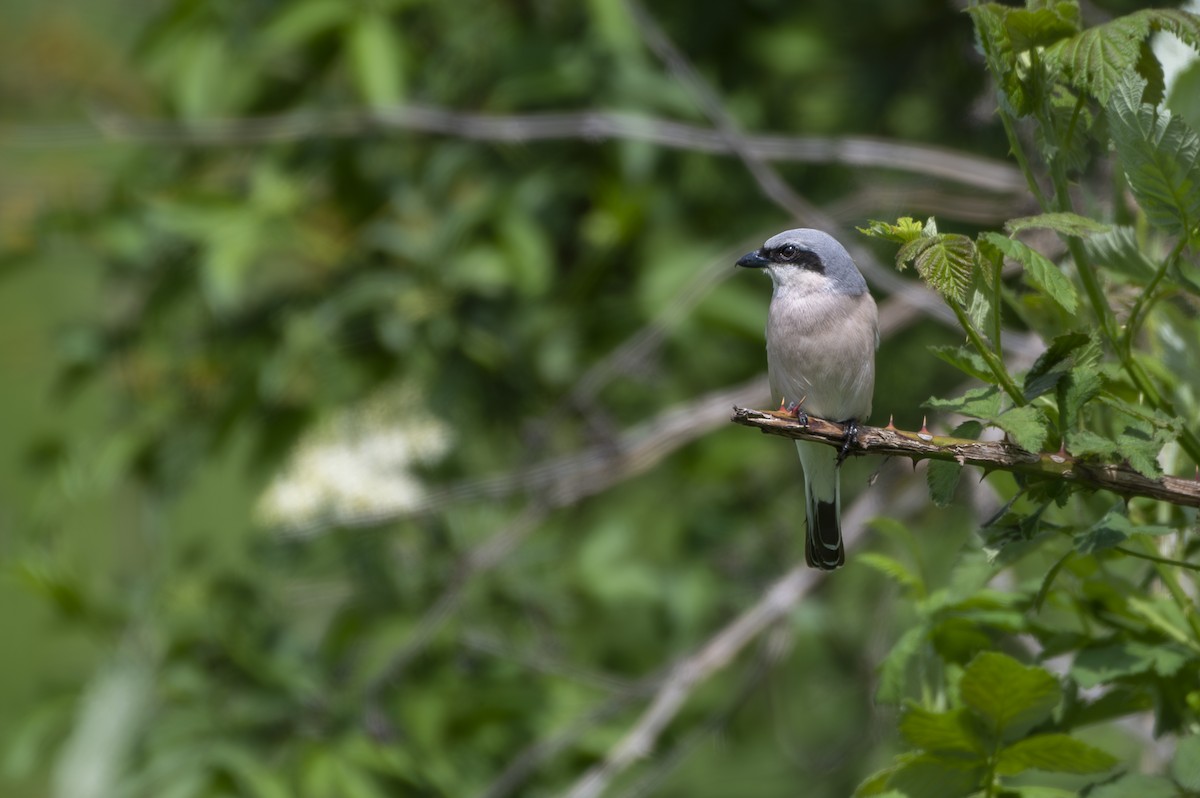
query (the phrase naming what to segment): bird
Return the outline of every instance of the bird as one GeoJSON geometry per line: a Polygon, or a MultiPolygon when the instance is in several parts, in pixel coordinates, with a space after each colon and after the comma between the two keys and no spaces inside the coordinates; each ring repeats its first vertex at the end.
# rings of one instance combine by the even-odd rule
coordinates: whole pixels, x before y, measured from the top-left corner
{"type": "Polygon", "coordinates": [[[857,431],[857,423],[868,418],[872,405],[878,339],[878,310],[864,279],[847,250],[832,236],[820,230],[802,228],[783,231],[737,261],[736,266],[763,270],[772,280],[773,287],[765,333],[769,382],[774,396],[783,398],[781,406],[806,419],[808,413],[846,425],[848,435],[842,450],[817,442],[795,441],[804,474],[807,520],[805,555],[808,566],[833,571],[846,563],[840,524],[841,494],[839,468],[857,431]]]}

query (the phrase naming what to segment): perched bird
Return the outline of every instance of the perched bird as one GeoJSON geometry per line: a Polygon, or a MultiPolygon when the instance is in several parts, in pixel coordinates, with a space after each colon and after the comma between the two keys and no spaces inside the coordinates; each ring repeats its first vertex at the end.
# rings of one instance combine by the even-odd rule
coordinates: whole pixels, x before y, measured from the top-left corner
{"type": "Polygon", "coordinates": [[[772,278],[773,290],[765,333],[769,380],[773,392],[789,410],[848,424],[847,442],[841,452],[831,446],[798,440],[796,444],[804,473],[807,512],[806,559],[809,566],[829,571],[844,565],[845,557],[840,527],[840,465],[859,422],[866,419],[871,411],[878,333],[877,308],[864,279],[846,249],[832,236],[814,229],[792,229],[771,237],[761,248],[738,259],[737,266],[762,269],[772,278]]]}

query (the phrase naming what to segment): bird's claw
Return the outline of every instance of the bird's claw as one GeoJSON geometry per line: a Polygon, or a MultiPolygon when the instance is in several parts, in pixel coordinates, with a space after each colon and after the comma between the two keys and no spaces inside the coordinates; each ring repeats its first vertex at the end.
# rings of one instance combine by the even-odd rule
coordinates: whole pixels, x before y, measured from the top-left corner
{"type": "Polygon", "coordinates": [[[858,446],[858,441],[859,427],[856,419],[850,419],[843,422],[845,433],[845,437],[842,445],[840,448],[836,462],[836,466],[840,467],[848,455],[852,446],[858,446]]]}

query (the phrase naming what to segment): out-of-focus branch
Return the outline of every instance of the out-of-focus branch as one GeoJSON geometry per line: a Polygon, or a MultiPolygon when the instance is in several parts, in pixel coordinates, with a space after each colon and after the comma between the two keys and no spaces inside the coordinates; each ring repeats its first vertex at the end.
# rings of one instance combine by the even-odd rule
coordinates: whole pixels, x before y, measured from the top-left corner
{"type": "MultiPolygon", "coordinates": [[[[393,130],[443,135],[472,140],[512,143],[576,139],[591,141],[618,139],[644,141],[669,148],[718,154],[736,153],[722,132],[695,125],[633,113],[595,110],[504,115],[461,111],[420,105],[401,105],[387,108],[300,112],[261,116],[187,121],[132,117],[107,110],[92,110],[92,126],[80,124],[0,128],[0,145],[27,147],[80,146],[108,141],[186,146],[234,146],[312,139],[352,137],[393,130]]],[[[842,164],[846,166],[880,168],[919,174],[996,193],[1013,194],[1025,191],[1021,173],[1004,162],[941,147],[866,137],[752,135],[743,137],[740,144],[756,157],[769,161],[842,164]]]]}
{"type": "MultiPolygon", "coordinates": [[[[1032,453],[1006,441],[979,441],[885,428],[860,426],[856,443],[849,449],[853,453],[906,456],[915,460],[934,459],[1034,476],[1065,480],[1096,490],[1105,490],[1127,497],[1143,497],[1183,506],[1200,507],[1200,481],[1169,476],[1151,479],[1124,465],[1087,462],[1075,458],[1066,453],[1032,453]]],[[[735,407],[732,421],[767,433],[795,439],[814,441],[840,447],[845,439],[845,431],[842,425],[809,416],[806,423],[788,415],[735,407]]]]}
{"type": "MultiPolygon", "coordinates": [[[[603,793],[617,776],[652,751],[659,737],[697,687],[727,665],[749,643],[784,617],[814,587],[830,574],[799,565],[790,570],[769,587],[756,602],[694,652],[675,665],[663,680],[654,700],[630,731],[596,764],[568,789],[565,798],[595,798],[603,793]]],[[[843,516],[842,525],[847,550],[855,549],[863,539],[866,522],[887,507],[890,517],[902,517],[928,502],[924,480],[913,480],[910,473],[895,479],[898,489],[886,499],[881,485],[861,495],[843,516]]]]}

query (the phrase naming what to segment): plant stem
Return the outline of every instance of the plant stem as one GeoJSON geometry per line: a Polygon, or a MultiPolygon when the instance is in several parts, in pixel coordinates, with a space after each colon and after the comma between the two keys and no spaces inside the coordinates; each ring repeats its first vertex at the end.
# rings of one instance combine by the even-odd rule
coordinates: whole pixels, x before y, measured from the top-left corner
{"type": "Polygon", "coordinates": [[[998,114],[1004,128],[1011,152],[1016,160],[1027,182],[1031,191],[1038,203],[1043,209],[1047,209],[1047,201],[1045,196],[1036,180],[1022,146],[1017,136],[1013,122],[1009,115],[1000,107],[998,114]]]}
{"type": "Polygon", "coordinates": [[[1183,236],[1160,266],[1150,282],[1136,300],[1130,314],[1122,341],[1124,350],[1127,354],[1131,352],[1133,340],[1142,321],[1142,317],[1152,303],[1152,296],[1158,285],[1165,276],[1168,270],[1179,258],[1187,242],[1187,237],[1183,236]]]}
{"type": "Polygon", "coordinates": [[[1113,546],[1114,550],[1130,556],[1165,565],[1173,566],[1196,571],[1200,571],[1200,563],[1196,563],[1172,559],[1146,553],[1120,546],[1113,546]]]}
{"type": "MultiPolygon", "coordinates": [[[[1200,643],[1200,619],[1197,615],[1196,608],[1188,596],[1183,590],[1175,574],[1167,565],[1161,561],[1166,559],[1150,554],[1136,555],[1155,562],[1155,568],[1161,580],[1186,619],[1197,642],[1200,643]]],[[[1151,548],[1150,541],[1144,541],[1144,548],[1151,548]]],[[[1174,566],[1175,561],[1166,561],[1174,566]]]]}
{"type": "Polygon", "coordinates": [[[975,328],[959,302],[949,299],[947,303],[952,308],[960,324],[964,329],[971,343],[983,358],[996,378],[998,383],[1018,407],[1027,404],[1023,393],[1008,373],[1003,363],[975,328]]]}
{"type": "MultiPolygon", "coordinates": [[[[1120,361],[1124,370],[1152,407],[1173,416],[1177,416],[1173,404],[1162,395],[1128,348],[1124,346],[1117,334],[1112,313],[1094,270],[1079,239],[1075,237],[1060,234],[1066,243],[1102,332],[1120,361]]],[[[1073,212],[1067,185],[1065,170],[1061,163],[1052,163],[1051,167],[1056,209],[1065,212],[1073,212]]],[[[1195,462],[1200,463],[1200,439],[1194,431],[1185,427],[1181,432],[1178,442],[1195,462]]],[[[1168,257],[1167,264],[1173,259],[1168,257]]]]}

